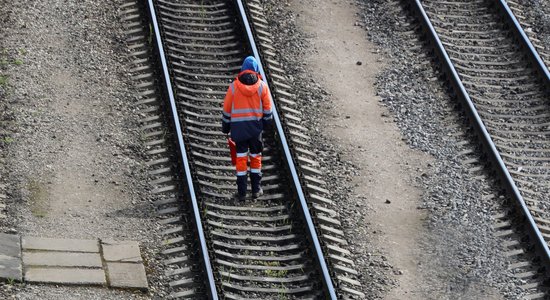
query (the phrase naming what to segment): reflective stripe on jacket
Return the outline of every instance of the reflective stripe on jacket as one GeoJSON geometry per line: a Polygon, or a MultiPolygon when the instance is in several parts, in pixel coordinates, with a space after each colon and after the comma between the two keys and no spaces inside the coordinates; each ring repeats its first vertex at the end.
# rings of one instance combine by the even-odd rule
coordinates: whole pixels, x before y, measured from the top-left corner
{"type": "Polygon", "coordinates": [[[272,121],[272,103],[267,84],[260,79],[259,74],[257,83],[250,85],[246,85],[239,81],[239,76],[250,71],[245,71],[240,73],[230,86],[229,86],[225,97],[222,118],[222,131],[225,133],[231,132],[231,138],[236,142],[250,139],[256,137],[262,132],[264,123],[272,121]]]}

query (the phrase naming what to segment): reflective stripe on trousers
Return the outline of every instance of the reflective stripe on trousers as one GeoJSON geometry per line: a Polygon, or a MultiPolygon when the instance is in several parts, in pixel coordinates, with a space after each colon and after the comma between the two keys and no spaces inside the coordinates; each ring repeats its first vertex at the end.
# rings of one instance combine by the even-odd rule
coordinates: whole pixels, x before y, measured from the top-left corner
{"type": "Polygon", "coordinates": [[[247,164],[250,157],[250,172],[260,174],[262,165],[262,157],[261,153],[247,155],[247,153],[237,153],[236,166],[237,175],[239,176],[246,175],[248,168],[247,164]]]}

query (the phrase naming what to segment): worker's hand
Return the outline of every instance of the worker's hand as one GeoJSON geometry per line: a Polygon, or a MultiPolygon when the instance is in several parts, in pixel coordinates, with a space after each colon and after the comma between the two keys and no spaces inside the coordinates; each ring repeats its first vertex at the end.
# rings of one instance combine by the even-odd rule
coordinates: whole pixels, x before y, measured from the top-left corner
{"type": "Polygon", "coordinates": [[[263,130],[266,131],[272,131],[273,129],[273,123],[272,125],[273,121],[271,120],[267,121],[264,119],[262,119],[263,126],[263,130]]]}

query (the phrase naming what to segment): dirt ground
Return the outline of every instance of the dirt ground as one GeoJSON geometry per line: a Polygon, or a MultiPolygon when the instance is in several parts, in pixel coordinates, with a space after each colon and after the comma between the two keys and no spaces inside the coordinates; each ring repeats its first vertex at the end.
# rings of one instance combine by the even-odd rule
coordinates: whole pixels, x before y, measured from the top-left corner
{"type": "MultiPolygon", "coordinates": [[[[34,236],[64,238],[109,238],[140,241],[148,264],[150,275],[155,272],[155,246],[160,244],[154,209],[150,203],[137,117],[134,111],[135,92],[129,79],[127,55],[117,1],[41,1],[15,0],[8,5],[1,5],[0,40],[7,64],[4,71],[9,80],[9,91],[6,98],[16,123],[6,159],[10,186],[9,211],[17,233],[34,236]]],[[[103,289],[71,288],[57,289],[53,286],[22,285],[14,294],[23,299],[102,299],[149,298],[144,294],[103,289]]],[[[158,282],[152,281],[153,290],[158,289],[158,282]]]]}
{"type": "MultiPolygon", "coordinates": [[[[11,229],[19,233],[51,237],[84,238],[112,238],[136,240],[142,242],[154,280],[161,280],[154,259],[159,244],[158,229],[148,197],[139,130],[133,104],[135,91],[128,79],[126,55],[116,1],[90,0],[48,1],[14,0],[9,9],[0,5],[0,45],[8,63],[2,67],[2,74],[9,77],[9,92],[0,98],[8,104],[17,125],[7,147],[5,161],[8,177],[3,179],[10,185],[7,202],[11,229]]],[[[429,270],[431,264],[421,265],[429,254],[425,253],[427,229],[425,225],[426,210],[419,209],[423,193],[417,181],[430,167],[434,158],[408,146],[388,110],[380,104],[380,99],[376,94],[376,77],[389,59],[378,52],[377,48],[367,41],[367,32],[356,24],[358,10],[354,0],[321,0],[303,1],[289,0],[290,8],[297,14],[297,23],[314,49],[303,63],[310,76],[330,94],[332,108],[326,109],[320,128],[330,141],[335,141],[342,161],[350,161],[358,173],[351,182],[353,198],[363,203],[353,208],[363,221],[354,225],[349,236],[355,254],[360,258],[376,256],[387,262],[383,271],[390,280],[375,283],[385,288],[384,299],[425,299],[430,287],[426,285],[426,275],[437,279],[445,270],[429,270]]],[[[100,289],[27,285],[0,287],[0,296],[8,295],[24,299],[143,299],[159,296],[160,282],[154,281],[150,295],[100,289]]],[[[360,272],[367,273],[373,260],[359,259],[357,264],[360,272]]]]}
{"type": "Polygon", "coordinates": [[[353,1],[338,0],[313,4],[309,2],[293,1],[291,7],[298,15],[298,25],[308,34],[312,36],[310,41],[314,46],[316,51],[309,57],[307,63],[311,68],[311,75],[317,79],[331,95],[336,110],[327,113],[326,126],[326,134],[338,142],[343,150],[343,159],[351,161],[360,168],[360,175],[355,177],[353,184],[355,188],[354,193],[363,195],[368,207],[372,209],[369,216],[371,230],[381,233],[372,236],[376,238],[367,242],[387,256],[389,263],[398,269],[394,275],[399,284],[385,298],[390,299],[413,299],[409,293],[419,286],[420,277],[417,267],[420,235],[423,230],[424,211],[417,209],[422,191],[418,189],[414,183],[414,178],[421,175],[431,157],[419,151],[411,150],[403,141],[399,130],[389,117],[387,110],[379,104],[374,85],[376,75],[384,66],[384,57],[377,55],[375,47],[366,40],[364,30],[355,24],[357,9],[353,1]]]}

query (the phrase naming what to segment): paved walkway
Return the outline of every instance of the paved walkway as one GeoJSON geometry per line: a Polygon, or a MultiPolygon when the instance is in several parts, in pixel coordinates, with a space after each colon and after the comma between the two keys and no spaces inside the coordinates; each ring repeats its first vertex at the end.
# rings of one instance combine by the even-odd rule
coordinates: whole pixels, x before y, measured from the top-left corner
{"type": "Polygon", "coordinates": [[[117,288],[132,288],[146,290],[148,286],[147,279],[138,243],[131,241],[120,242],[108,240],[87,240],[43,238],[4,234],[0,233],[0,279],[22,281],[33,283],[47,283],[77,285],[99,285],[117,288]]]}

